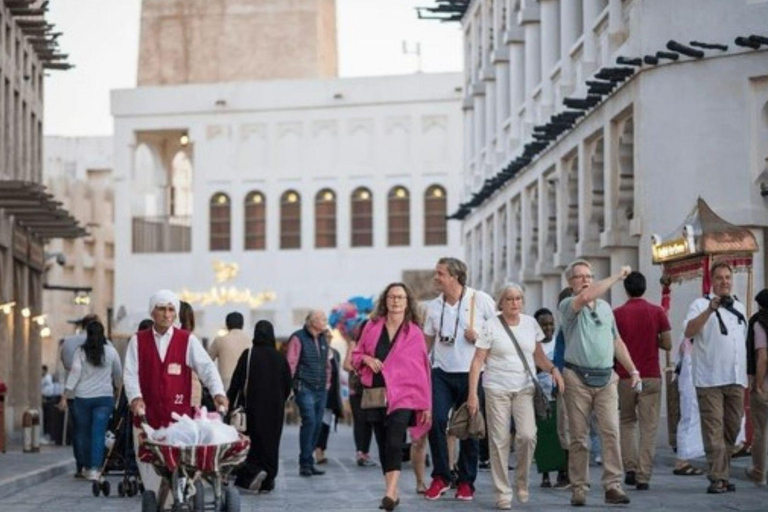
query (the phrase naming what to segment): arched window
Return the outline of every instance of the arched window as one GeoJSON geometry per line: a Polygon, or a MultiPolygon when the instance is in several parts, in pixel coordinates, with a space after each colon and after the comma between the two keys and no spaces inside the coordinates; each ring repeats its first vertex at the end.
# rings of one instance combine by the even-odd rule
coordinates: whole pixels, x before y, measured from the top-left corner
{"type": "Polygon", "coordinates": [[[221,191],[213,195],[210,201],[209,209],[210,227],[210,251],[229,251],[231,247],[231,205],[229,196],[221,191]]]}
{"type": "Polygon", "coordinates": [[[351,199],[351,247],[373,247],[373,198],[370,190],[363,187],[359,187],[353,191],[351,199]]]}
{"type": "Polygon", "coordinates": [[[244,207],[245,217],[244,234],[245,250],[262,250],[266,249],[266,198],[261,192],[253,191],[246,195],[244,207]]]}
{"type": "Polygon", "coordinates": [[[424,200],[424,242],[425,246],[442,245],[447,245],[447,224],[446,217],[447,203],[445,190],[442,186],[434,185],[426,189],[424,200]]]}
{"type": "Polygon", "coordinates": [[[336,247],[336,195],[331,189],[323,189],[318,192],[315,199],[315,248],[332,248],[336,247]]]}
{"type": "Polygon", "coordinates": [[[281,197],[280,212],[280,249],[297,249],[301,248],[301,198],[297,191],[289,190],[284,193],[281,197]]]}
{"type": "Polygon", "coordinates": [[[388,246],[408,246],[410,243],[410,200],[408,191],[405,187],[397,186],[390,189],[388,196],[388,246]]]}

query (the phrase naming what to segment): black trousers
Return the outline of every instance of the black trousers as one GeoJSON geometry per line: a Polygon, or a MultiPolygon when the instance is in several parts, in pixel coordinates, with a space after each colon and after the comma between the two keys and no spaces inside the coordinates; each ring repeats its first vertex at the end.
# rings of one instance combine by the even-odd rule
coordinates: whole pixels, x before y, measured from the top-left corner
{"type": "Polygon", "coordinates": [[[320,433],[315,448],[318,448],[324,451],[326,450],[331,429],[330,425],[323,423],[320,428],[320,433]]]}
{"type": "Polygon", "coordinates": [[[403,447],[405,443],[405,436],[407,428],[411,425],[414,414],[412,410],[404,409],[398,409],[388,415],[381,421],[372,422],[374,432],[379,449],[379,456],[382,469],[385,474],[392,471],[397,471],[401,470],[403,457],[403,447]]]}
{"type": "Polygon", "coordinates": [[[372,424],[366,420],[365,415],[361,407],[362,395],[361,393],[350,394],[349,400],[353,418],[353,428],[356,451],[366,454],[369,452],[373,434],[372,424]]]}

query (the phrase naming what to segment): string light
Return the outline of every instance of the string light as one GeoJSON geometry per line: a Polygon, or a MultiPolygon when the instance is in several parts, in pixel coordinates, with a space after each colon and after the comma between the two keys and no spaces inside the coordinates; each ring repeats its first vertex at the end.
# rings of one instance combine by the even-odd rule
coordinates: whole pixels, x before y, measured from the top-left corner
{"type": "Polygon", "coordinates": [[[45,325],[45,321],[47,316],[46,314],[42,314],[32,318],[32,321],[36,323],[41,327],[45,325]]]}
{"type": "Polygon", "coordinates": [[[30,308],[26,307],[22,309],[21,313],[24,318],[28,318],[31,316],[31,312],[30,308]]]}
{"type": "Polygon", "coordinates": [[[51,330],[48,326],[44,327],[40,330],[40,336],[44,338],[47,338],[51,336],[51,330]]]}
{"type": "Polygon", "coordinates": [[[16,304],[16,302],[15,301],[11,301],[0,305],[0,311],[7,315],[11,314],[13,308],[16,304]]]}

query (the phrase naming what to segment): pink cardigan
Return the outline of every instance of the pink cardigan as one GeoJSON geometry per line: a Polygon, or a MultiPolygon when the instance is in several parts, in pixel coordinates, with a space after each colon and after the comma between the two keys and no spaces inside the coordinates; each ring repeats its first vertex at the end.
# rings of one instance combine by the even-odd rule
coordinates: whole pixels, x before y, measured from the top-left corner
{"type": "MultiPolygon", "coordinates": [[[[423,412],[432,410],[431,369],[423,333],[417,325],[410,323],[401,328],[392,348],[383,364],[382,373],[385,381],[388,407],[387,413],[400,409],[410,409],[416,411],[417,426],[411,428],[412,439],[419,439],[429,431],[430,424],[422,424],[423,412]]],[[[373,379],[373,371],[362,362],[365,355],[375,357],[375,350],[383,328],[385,328],[385,318],[367,322],[352,356],[352,365],[357,369],[363,386],[371,387],[373,379]]]]}

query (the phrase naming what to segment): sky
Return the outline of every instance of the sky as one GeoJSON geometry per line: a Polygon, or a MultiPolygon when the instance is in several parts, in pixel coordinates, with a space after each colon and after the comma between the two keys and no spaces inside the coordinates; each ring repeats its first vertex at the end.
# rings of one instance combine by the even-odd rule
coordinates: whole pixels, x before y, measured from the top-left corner
{"type": "MultiPolygon", "coordinates": [[[[64,31],[59,40],[62,51],[76,67],[68,71],[50,71],[45,83],[45,105],[44,134],[49,135],[78,136],[111,135],[113,131],[109,102],[109,90],[135,87],[139,44],[139,24],[141,0],[56,0],[49,3],[48,21],[56,24],[56,31],[64,31]]],[[[433,5],[432,0],[336,0],[340,77],[367,76],[414,73],[419,70],[418,57],[403,53],[403,41],[407,41],[412,51],[417,41],[421,47],[421,72],[458,71],[462,70],[462,48],[460,24],[417,19],[414,7],[433,5]]]]}

